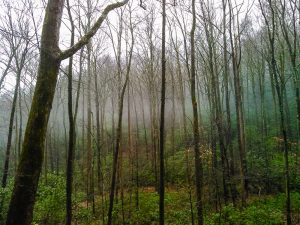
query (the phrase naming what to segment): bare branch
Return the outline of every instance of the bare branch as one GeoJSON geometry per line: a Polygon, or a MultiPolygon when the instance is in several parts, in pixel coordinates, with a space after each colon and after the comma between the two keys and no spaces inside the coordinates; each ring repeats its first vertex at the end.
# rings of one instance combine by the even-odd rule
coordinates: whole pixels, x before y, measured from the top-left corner
{"type": "Polygon", "coordinates": [[[95,34],[98,30],[110,11],[111,11],[124,5],[128,3],[129,0],[125,0],[121,2],[118,2],[108,5],[104,10],[102,14],[91,28],[78,42],[68,49],[62,52],[59,57],[61,61],[75,54],[82,46],[86,45],[89,41],[95,34]]]}

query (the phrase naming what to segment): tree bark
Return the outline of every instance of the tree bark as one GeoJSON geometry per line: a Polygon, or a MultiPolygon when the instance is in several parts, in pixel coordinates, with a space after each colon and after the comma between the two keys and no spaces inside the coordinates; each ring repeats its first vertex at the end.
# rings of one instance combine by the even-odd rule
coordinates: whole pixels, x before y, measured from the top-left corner
{"type": "Polygon", "coordinates": [[[191,34],[191,71],[191,93],[193,113],[193,131],[194,139],[195,163],[195,169],[196,191],[196,204],[197,212],[198,216],[197,217],[198,225],[203,225],[204,223],[203,213],[202,198],[202,188],[203,182],[202,178],[203,174],[202,162],[200,150],[200,136],[198,118],[198,112],[196,96],[196,77],[195,54],[195,41],[196,19],[196,15],[195,0],[192,0],[192,14],[193,16],[191,34]]]}
{"type": "Polygon", "coordinates": [[[276,31],[275,7],[277,7],[273,5],[271,0],[268,0],[267,3],[268,10],[270,10],[270,20],[268,20],[265,10],[263,7],[261,0],[259,0],[261,10],[267,29],[268,38],[269,44],[269,51],[268,53],[270,57],[269,67],[271,76],[272,78],[273,76],[274,84],[278,100],[279,113],[280,119],[280,129],[283,140],[284,164],[285,185],[286,197],[286,221],[287,225],[292,225],[291,210],[290,187],[289,162],[289,156],[288,158],[289,146],[287,132],[286,124],[286,120],[284,110],[284,97],[285,85],[284,78],[280,77],[280,73],[278,69],[278,64],[275,57],[275,38],[277,30],[276,31]]]}
{"type": "MultiPolygon", "coordinates": [[[[66,181],[66,225],[71,225],[72,221],[72,189],[73,179],[74,155],[76,139],[75,128],[75,120],[73,114],[73,92],[72,94],[73,88],[73,57],[72,55],[69,59],[68,72],[68,107],[69,129],[69,141],[68,145],[67,164],[67,168],[66,172],[67,176],[66,181]]],[[[69,0],[67,0],[67,8],[71,26],[71,40],[70,45],[73,46],[74,44],[74,34],[75,30],[74,23],[72,18],[70,5],[69,0]]]]}
{"type": "Polygon", "coordinates": [[[4,170],[2,180],[2,187],[5,188],[7,184],[7,180],[9,171],[10,153],[11,149],[12,137],[13,132],[14,118],[17,102],[19,88],[20,82],[21,71],[18,71],[16,78],[16,84],[14,92],[13,100],[12,105],[10,116],[10,118],[8,134],[7,144],[5,157],[4,170]]]}
{"type": "Polygon", "coordinates": [[[20,157],[19,165],[15,179],[15,183],[6,221],[6,225],[13,225],[17,224],[24,225],[31,225],[33,208],[41,169],[43,160],[44,150],[44,143],[50,111],[51,110],[60,63],[59,57],[59,50],[58,45],[60,24],[64,0],[51,0],[48,4],[42,33],[40,59],[37,82],[25,133],[22,153],[20,157]]]}
{"type": "Polygon", "coordinates": [[[165,35],[166,31],[166,0],[162,0],[162,46],[161,67],[162,71],[161,84],[161,98],[160,119],[160,127],[159,132],[160,130],[159,149],[159,160],[160,164],[159,183],[159,224],[162,225],[164,224],[164,204],[165,186],[164,182],[165,172],[164,164],[165,162],[164,158],[165,126],[165,108],[166,76],[166,55],[165,44],[166,39],[165,35]]]}
{"type": "MultiPolygon", "coordinates": [[[[233,73],[234,88],[235,96],[235,104],[237,119],[238,142],[240,161],[241,188],[242,202],[243,206],[245,206],[248,193],[248,184],[247,171],[246,150],[246,146],[244,122],[243,102],[242,91],[242,84],[240,72],[241,51],[240,40],[240,34],[233,34],[232,27],[234,25],[230,25],[229,31],[231,46],[231,54],[233,73]]],[[[232,6],[229,0],[230,24],[234,24],[233,22],[234,18],[232,6]]],[[[238,30],[239,32],[239,24],[237,24],[238,30]]],[[[236,23],[239,23],[238,18],[236,23]]]]}
{"type": "Polygon", "coordinates": [[[24,138],[22,152],[20,158],[9,208],[6,221],[6,225],[30,225],[32,221],[34,203],[40,174],[42,167],[44,152],[44,144],[50,112],[51,110],[61,60],[71,56],[84,45],[88,42],[90,38],[94,35],[110,11],[114,9],[122,6],[128,2],[127,0],[108,5],[105,9],[92,28],[90,32],[82,38],[79,42],[62,54],[58,46],[59,40],[59,33],[64,3],[64,0],[49,0],[46,10],[41,39],[40,58],[39,66],[36,85],[24,138]]]}
{"type": "Polygon", "coordinates": [[[126,70],[126,75],[124,84],[122,87],[119,97],[118,121],[116,135],[116,142],[114,151],[113,156],[113,167],[111,183],[109,199],[108,219],[107,224],[107,225],[111,225],[112,223],[112,214],[113,210],[114,196],[116,185],[116,177],[117,173],[118,161],[120,147],[122,135],[122,127],[123,109],[124,97],[127,85],[128,84],[132,58],[134,42],[133,32],[133,28],[131,26],[130,30],[131,34],[131,44],[128,58],[129,57],[126,70]]]}

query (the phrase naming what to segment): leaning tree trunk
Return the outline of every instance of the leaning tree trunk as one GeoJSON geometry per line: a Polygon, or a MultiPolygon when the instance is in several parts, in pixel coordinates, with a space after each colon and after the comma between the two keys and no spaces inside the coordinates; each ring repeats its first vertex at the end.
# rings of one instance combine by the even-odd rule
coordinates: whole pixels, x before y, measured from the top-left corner
{"type": "Polygon", "coordinates": [[[48,0],[42,33],[40,52],[40,59],[36,85],[27,125],[24,137],[22,152],[20,158],[11,199],[6,220],[6,225],[31,225],[33,214],[33,208],[40,174],[42,167],[44,152],[44,144],[50,112],[51,111],[61,60],[68,58],[74,54],[86,44],[97,31],[110,11],[114,9],[122,6],[128,2],[127,0],[108,5],[88,33],[79,40],[75,45],[63,52],[61,52],[58,45],[59,41],[59,33],[64,3],[64,0],[48,0]]]}
{"type": "Polygon", "coordinates": [[[38,76],[34,95],[25,133],[22,154],[21,154],[10,204],[8,212],[6,224],[9,225],[14,225],[18,224],[23,225],[27,225],[31,224],[33,213],[33,209],[40,173],[42,166],[44,151],[44,142],[47,129],[47,125],[51,108],[55,90],[60,63],[58,43],[59,39],[59,30],[64,0],[51,0],[48,4],[43,29],[41,43],[40,60],[38,72],[38,76]]]}

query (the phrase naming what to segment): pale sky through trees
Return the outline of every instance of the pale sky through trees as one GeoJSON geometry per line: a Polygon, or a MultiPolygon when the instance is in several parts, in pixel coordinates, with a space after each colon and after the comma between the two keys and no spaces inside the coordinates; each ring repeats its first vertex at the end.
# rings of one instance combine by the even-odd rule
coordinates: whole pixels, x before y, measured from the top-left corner
{"type": "MultiPolygon", "coordinates": [[[[146,10],[145,10],[139,6],[139,1],[133,1],[132,7],[133,9],[133,16],[140,23],[152,8],[150,7],[154,2],[155,13],[156,11],[155,26],[155,33],[157,40],[160,40],[161,20],[160,3],[155,0],[145,0],[142,4],[146,6],[146,10]]],[[[178,25],[174,26],[174,23],[172,23],[174,10],[180,10],[178,4],[183,5],[186,10],[183,15],[183,16],[187,22],[187,30],[191,29],[190,28],[191,15],[190,10],[190,3],[187,1],[177,1],[177,6],[174,7],[174,1],[169,1],[167,7],[167,13],[168,21],[171,22],[172,30],[176,32],[179,38],[183,38],[182,37],[178,29],[178,25]]],[[[240,10],[240,21],[244,20],[246,12],[251,18],[252,23],[259,25],[259,18],[255,16],[257,9],[257,1],[235,0],[234,3],[240,10]]],[[[31,15],[34,15],[34,20],[37,25],[37,37],[40,38],[41,30],[41,25],[43,21],[44,7],[45,3],[43,1],[33,0],[31,6],[32,4],[32,9],[24,14],[32,21],[31,15]]],[[[65,49],[69,46],[70,34],[70,26],[66,9],[64,9],[63,22],[61,27],[60,40],[61,49],[65,49]]],[[[108,17],[107,22],[111,26],[113,31],[116,31],[118,26],[117,19],[117,12],[111,12],[108,17]]],[[[113,55],[113,51],[111,42],[108,38],[104,38],[103,47],[103,53],[113,55]]],[[[13,89],[15,82],[14,75],[11,73],[7,76],[4,89],[9,90],[13,89]]],[[[221,20],[221,1],[207,1],[214,6],[215,16],[221,20]]],[[[100,13],[102,8],[110,2],[108,1],[98,1],[98,3],[94,5],[94,9],[93,16],[96,17],[100,13]]],[[[70,1],[74,14],[74,22],[78,21],[79,17],[78,5],[77,1],[70,1]]],[[[106,36],[109,32],[107,28],[107,24],[100,28],[103,32],[98,32],[98,35],[102,36],[106,36]]],[[[3,18],[2,23],[4,24],[7,19],[5,14],[7,9],[3,7],[0,8],[0,14],[3,18]]],[[[16,10],[20,1],[8,1],[16,10]]],[[[33,26],[31,30],[31,35],[35,35],[33,26]]],[[[76,33],[77,40],[82,34],[76,33]]],[[[62,66],[66,66],[68,61],[64,61],[62,66]]],[[[85,1],[79,1],[79,4],[85,4],[85,1]]],[[[114,39],[116,39],[116,32],[113,32],[114,39]]],[[[214,26],[219,26],[220,30],[220,21],[214,26]]],[[[258,26],[253,26],[254,29],[259,29],[258,26]]],[[[85,16],[81,16],[80,18],[84,20],[85,16]]],[[[166,33],[167,37],[169,36],[169,32],[166,33]]],[[[36,46],[36,39],[33,41],[36,46]]],[[[22,0],[26,5],[26,0],[22,0]]],[[[138,52],[138,48],[133,51],[138,52]]],[[[83,14],[82,9],[83,5],[80,13],[83,14]]],[[[76,29],[78,32],[78,23],[76,29]]],[[[170,44],[168,38],[167,39],[168,44],[170,44]]],[[[15,18],[13,14],[11,18],[15,18]]],[[[22,88],[25,84],[21,84],[22,88]]],[[[3,72],[3,67],[0,68],[3,72]]],[[[195,6],[200,8],[199,5],[195,6]]],[[[93,38],[97,40],[97,37],[93,38]]],[[[167,24],[169,27],[170,23],[167,24]]],[[[123,40],[124,44],[125,40],[123,40]]]]}

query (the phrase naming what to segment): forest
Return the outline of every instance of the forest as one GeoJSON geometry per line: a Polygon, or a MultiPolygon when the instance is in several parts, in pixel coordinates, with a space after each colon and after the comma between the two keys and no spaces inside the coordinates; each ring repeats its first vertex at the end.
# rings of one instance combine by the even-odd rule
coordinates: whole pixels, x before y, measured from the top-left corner
{"type": "Polygon", "coordinates": [[[85,0],[0,0],[0,119],[0,225],[110,225],[114,224],[133,225],[300,225],[300,0],[85,0]]]}

